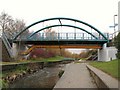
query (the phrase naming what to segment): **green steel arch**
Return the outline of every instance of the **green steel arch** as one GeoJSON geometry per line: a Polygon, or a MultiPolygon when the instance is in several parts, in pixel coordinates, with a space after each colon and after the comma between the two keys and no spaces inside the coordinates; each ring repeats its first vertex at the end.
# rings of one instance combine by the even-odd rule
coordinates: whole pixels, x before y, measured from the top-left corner
{"type": "MultiPolygon", "coordinates": [[[[41,20],[30,25],[16,35],[13,39],[16,40],[18,37],[20,35],[31,27],[35,25],[46,21],[55,20],[60,20],[58,21],[63,20],[68,20],[73,21],[84,24],[84,25],[88,26],[98,32],[104,39],[108,41],[107,37],[97,29],[91,25],[87,23],[76,19],[68,18],[60,17],[56,17],[58,18],[50,18],[42,20],[41,20]]],[[[62,27],[62,24],[61,25],[62,27]]],[[[90,32],[89,31],[89,33],[90,33],[90,32]]]]}
{"type": "Polygon", "coordinates": [[[89,32],[84,29],[81,28],[76,26],[70,25],[65,25],[61,24],[63,25],[54,25],[48,26],[39,30],[38,30],[30,35],[28,38],[29,39],[30,38],[37,33],[41,31],[49,28],[61,26],[70,27],[76,28],[81,30],[89,34],[95,38],[96,39],[98,39],[96,36],[89,32]]]}

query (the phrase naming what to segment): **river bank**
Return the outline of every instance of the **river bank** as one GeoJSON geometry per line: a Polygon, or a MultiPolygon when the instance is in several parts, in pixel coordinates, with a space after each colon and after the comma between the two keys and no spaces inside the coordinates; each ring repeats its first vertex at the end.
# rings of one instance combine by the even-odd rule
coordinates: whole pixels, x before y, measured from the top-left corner
{"type": "Polygon", "coordinates": [[[37,72],[36,72],[33,74],[27,76],[16,81],[12,84],[9,85],[9,88],[51,88],[51,90],[59,79],[59,72],[64,69],[65,65],[66,64],[59,64],[61,65],[57,65],[50,67],[46,67],[42,69],[37,72]]]}
{"type": "MultiPolygon", "coordinates": [[[[32,62],[32,63],[13,64],[13,65],[11,64],[10,65],[3,65],[3,67],[2,70],[4,71],[2,72],[2,80],[4,81],[6,85],[3,84],[4,85],[3,88],[19,88],[19,86],[22,87],[23,86],[24,89],[26,87],[29,88],[29,84],[25,84],[28,83],[28,81],[31,81],[31,80],[29,80],[29,78],[31,79],[32,77],[36,79],[35,81],[37,81],[37,78],[36,77],[37,77],[37,75],[40,76],[38,77],[39,78],[39,77],[43,79],[38,81],[40,81],[38,85],[38,87],[43,88],[44,87],[44,88],[47,87],[47,85],[45,83],[48,83],[48,87],[50,87],[50,88],[53,87],[54,83],[56,83],[56,81],[59,79],[59,73],[61,72],[61,70],[63,70],[63,68],[65,66],[65,64],[72,62],[73,60],[68,60],[68,59],[67,60],[55,61],[54,62],[51,62],[51,61],[50,62],[32,62]],[[23,82],[25,80],[25,82],[26,82],[24,85],[22,85],[23,83],[21,83],[22,86],[20,86],[20,82],[23,82]],[[52,79],[52,82],[50,83],[47,82],[52,79]],[[41,82],[44,83],[42,86],[41,82]],[[42,80],[45,82],[42,82],[42,80]],[[17,85],[16,83],[18,83],[17,85]],[[36,75],[34,76],[34,75],[36,75]],[[46,86],[44,87],[44,86],[46,86]],[[33,76],[32,75],[33,75],[33,76]],[[36,77],[35,77],[36,76],[36,77]],[[48,76],[49,76],[49,77],[48,76]],[[28,78],[29,77],[29,78],[28,78]],[[31,78],[30,77],[31,77],[31,78]],[[26,79],[27,78],[27,79],[26,79]],[[28,80],[28,81],[27,80],[28,80]],[[45,85],[44,85],[45,84],[45,85]]],[[[30,86],[32,86],[32,87],[37,87],[37,86],[32,86],[31,84],[30,86]]],[[[34,79],[32,80],[34,82],[34,79]]],[[[33,85],[34,85],[34,84],[33,85]]],[[[37,85],[37,84],[36,84],[37,85]]]]}

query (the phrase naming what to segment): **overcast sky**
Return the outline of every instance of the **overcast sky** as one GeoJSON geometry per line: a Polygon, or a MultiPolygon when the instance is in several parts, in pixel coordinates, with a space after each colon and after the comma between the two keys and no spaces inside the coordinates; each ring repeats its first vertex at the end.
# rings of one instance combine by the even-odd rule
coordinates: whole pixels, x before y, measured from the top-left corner
{"type": "MultiPolygon", "coordinates": [[[[92,25],[98,29],[103,32],[113,32],[113,28],[110,28],[108,27],[113,25],[113,16],[116,14],[118,14],[118,1],[120,1],[120,0],[0,0],[0,12],[4,11],[10,15],[15,18],[22,19],[26,22],[27,26],[28,25],[37,21],[48,18],[55,17],[66,17],[78,19],[82,21],[86,22],[92,25]]],[[[117,16],[116,18],[116,24],[117,22],[117,16]]]]}
{"type": "MultiPolygon", "coordinates": [[[[43,19],[54,17],[68,17],[78,19],[86,22],[94,26],[100,30],[103,31],[110,31],[114,29],[110,29],[109,26],[113,25],[113,15],[118,14],[118,1],[120,1],[120,0],[0,0],[0,12],[4,11],[10,15],[15,18],[24,19],[27,25],[31,24],[32,23],[40,20],[43,19]]],[[[116,18],[117,20],[117,17],[116,18]]]]}

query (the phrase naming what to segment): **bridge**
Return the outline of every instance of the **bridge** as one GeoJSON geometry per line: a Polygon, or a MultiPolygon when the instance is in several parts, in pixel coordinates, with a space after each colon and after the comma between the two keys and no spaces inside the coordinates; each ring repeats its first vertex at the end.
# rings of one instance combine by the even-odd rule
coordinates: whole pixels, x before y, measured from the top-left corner
{"type": "MultiPolygon", "coordinates": [[[[12,48],[14,56],[17,56],[18,52],[18,46],[22,51],[26,51],[22,54],[27,54],[35,48],[88,48],[99,49],[99,50],[103,49],[103,45],[104,47],[106,43],[109,43],[109,39],[110,37],[108,33],[103,33],[99,30],[93,26],[87,23],[76,19],[68,18],[59,17],[57,18],[50,18],[42,20],[41,20],[30,25],[23,30],[15,34],[11,41],[12,41],[12,48]],[[25,32],[30,30],[30,28],[35,26],[38,25],[40,26],[38,30],[33,30],[32,33],[30,33],[26,35],[24,34],[25,32]],[[65,33],[66,29],[60,30],[58,32],[57,27],[68,27],[66,28],[70,30],[73,32],[66,32],[65,33]],[[47,30],[52,31],[50,30],[54,28],[54,32],[43,32],[47,30]],[[26,46],[28,45],[32,45],[31,46],[30,48],[26,50],[26,46]],[[49,21],[50,25],[45,25],[43,24],[48,23],[49,21]]],[[[100,58],[102,56],[99,56],[99,60],[100,58]]],[[[99,55],[101,55],[100,53],[99,55]]]]}

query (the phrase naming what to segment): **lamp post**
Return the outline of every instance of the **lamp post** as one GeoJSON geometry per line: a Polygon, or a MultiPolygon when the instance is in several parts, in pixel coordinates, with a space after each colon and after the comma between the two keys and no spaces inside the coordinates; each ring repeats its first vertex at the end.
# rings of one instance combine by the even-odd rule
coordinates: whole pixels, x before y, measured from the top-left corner
{"type": "Polygon", "coordinates": [[[119,15],[115,15],[113,16],[114,22],[114,38],[116,35],[116,28],[115,30],[116,25],[115,21],[115,17],[119,15]]]}

